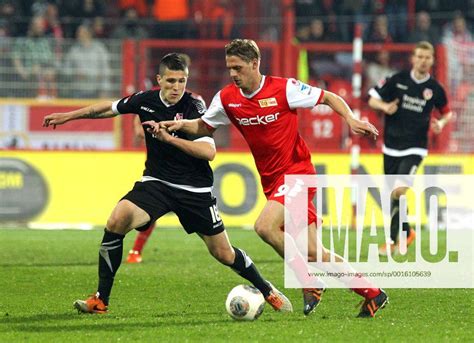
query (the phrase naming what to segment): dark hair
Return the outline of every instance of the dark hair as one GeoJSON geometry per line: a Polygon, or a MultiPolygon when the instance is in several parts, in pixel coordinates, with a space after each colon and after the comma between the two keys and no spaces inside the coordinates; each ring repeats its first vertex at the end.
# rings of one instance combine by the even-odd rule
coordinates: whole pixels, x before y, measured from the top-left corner
{"type": "Polygon", "coordinates": [[[248,39],[235,39],[225,46],[225,50],[226,56],[236,56],[247,62],[250,62],[255,59],[259,60],[261,58],[260,51],[255,41],[248,39]]]}
{"type": "Polygon", "coordinates": [[[162,75],[165,73],[165,69],[174,70],[176,71],[179,70],[185,71],[188,67],[186,60],[183,58],[182,54],[176,53],[169,53],[162,58],[159,65],[159,74],[162,75]]]}

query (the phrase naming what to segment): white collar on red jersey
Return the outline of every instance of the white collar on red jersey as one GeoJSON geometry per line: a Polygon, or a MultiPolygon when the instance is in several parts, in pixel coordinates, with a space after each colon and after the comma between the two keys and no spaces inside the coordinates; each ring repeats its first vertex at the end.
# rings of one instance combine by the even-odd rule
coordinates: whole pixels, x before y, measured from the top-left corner
{"type": "Polygon", "coordinates": [[[413,81],[418,84],[424,83],[425,82],[429,80],[430,76],[429,72],[424,78],[420,79],[416,79],[415,74],[413,68],[410,72],[410,76],[413,81]]]}
{"type": "Polygon", "coordinates": [[[242,89],[240,89],[240,91],[241,95],[247,98],[251,98],[257,94],[263,87],[265,80],[265,75],[262,75],[262,78],[259,86],[257,90],[256,90],[252,93],[248,95],[243,93],[242,89]]]}

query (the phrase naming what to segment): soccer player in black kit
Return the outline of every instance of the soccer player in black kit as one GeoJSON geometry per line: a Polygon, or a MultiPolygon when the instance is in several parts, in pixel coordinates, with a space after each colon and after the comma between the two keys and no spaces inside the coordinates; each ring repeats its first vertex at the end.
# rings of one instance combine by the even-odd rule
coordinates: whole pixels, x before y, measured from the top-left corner
{"type": "MultiPolygon", "coordinates": [[[[126,234],[134,229],[140,231],[148,228],[149,224],[170,211],[176,214],[187,233],[197,233],[203,240],[211,254],[221,263],[231,268],[261,291],[267,302],[277,311],[292,311],[292,306],[289,300],[260,275],[253,263],[244,251],[231,245],[216,206],[216,200],[212,193],[213,174],[208,161],[213,160],[216,152],[213,137],[194,137],[181,132],[171,133],[164,129],[153,135],[145,129],[145,140],[147,151],[144,174],[141,181],[136,182],[132,190],[118,202],[108,220],[99,251],[99,280],[97,292],[85,300],[74,301],[74,307],[82,313],[107,313],[110,295],[115,275],[121,263],[123,251],[123,240],[126,234]]],[[[106,101],[66,113],[54,113],[44,117],[43,123],[44,127],[60,125],[72,120],[108,118],[121,114],[131,113],[138,114],[141,122],[199,118],[206,110],[204,103],[185,91],[188,75],[188,68],[184,59],[178,53],[172,53],[163,57],[160,63],[157,78],[160,89],[136,93],[115,102],[106,101]]]]}
{"type": "MultiPolygon", "coordinates": [[[[386,114],[383,151],[385,174],[406,175],[414,175],[423,159],[428,153],[427,148],[428,134],[430,127],[435,134],[439,134],[452,116],[445,90],[430,74],[430,70],[434,62],[434,48],[429,42],[421,41],[416,46],[412,55],[412,69],[400,72],[388,78],[369,90],[369,106],[386,114]],[[437,108],[441,115],[439,119],[430,117],[433,107],[437,108]]],[[[410,228],[408,223],[403,223],[403,230],[406,234],[406,245],[398,244],[400,218],[399,217],[400,197],[407,193],[408,187],[397,187],[392,194],[391,215],[391,241],[380,247],[379,251],[380,255],[387,255],[389,249],[391,253],[405,253],[407,248],[413,241],[416,235],[414,230],[410,228]]]]}

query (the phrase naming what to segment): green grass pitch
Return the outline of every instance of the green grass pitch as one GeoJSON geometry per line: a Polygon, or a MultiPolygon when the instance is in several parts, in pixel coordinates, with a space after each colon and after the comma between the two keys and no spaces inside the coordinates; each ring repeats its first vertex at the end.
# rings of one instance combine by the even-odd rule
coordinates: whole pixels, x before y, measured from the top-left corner
{"type": "MultiPolygon", "coordinates": [[[[21,229],[0,229],[0,342],[32,341],[37,342],[133,341],[174,342],[192,341],[213,342],[310,342],[357,341],[365,342],[448,341],[472,341],[473,312],[472,307],[473,291],[465,289],[387,289],[391,303],[373,319],[357,319],[359,296],[342,289],[331,289],[326,292],[318,310],[309,317],[302,315],[302,299],[300,291],[293,289],[284,290],[295,306],[295,312],[290,314],[276,313],[267,305],[261,318],[253,322],[236,322],[227,315],[224,306],[226,296],[232,287],[244,281],[228,269],[214,261],[197,235],[187,236],[182,229],[156,229],[144,251],[144,262],[140,265],[122,265],[117,275],[107,316],[78,314],[72,307],[73,301],[85,297],[96,290],[98,249],[102,230],[82,231],[71,230],[59,231],[41,231],[21,229]]],[[[259,239],[253,231],[230,229],[229,234],[234,245],[244,248],[253,259],[262,273],[281,288],[283,283],[283,263],[273,250],[259,239]]],[[[136,236],[132,231],[125,240],[124,259],[136,236]]]]}

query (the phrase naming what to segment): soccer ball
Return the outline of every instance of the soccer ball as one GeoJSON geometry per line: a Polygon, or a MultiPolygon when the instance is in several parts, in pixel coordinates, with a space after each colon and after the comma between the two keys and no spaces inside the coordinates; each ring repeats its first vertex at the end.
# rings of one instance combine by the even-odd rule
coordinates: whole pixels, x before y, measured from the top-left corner
{"type": "Polygon", "coordinates": [[[261,292],[255,287],[247,285],[238,285],[231,290],[227,297],[226,304],[226,309],[231,317],[237,320],[245,320],[249,321],[257,319],[263,312],[265,304],[265,300],[261,292]]]}

